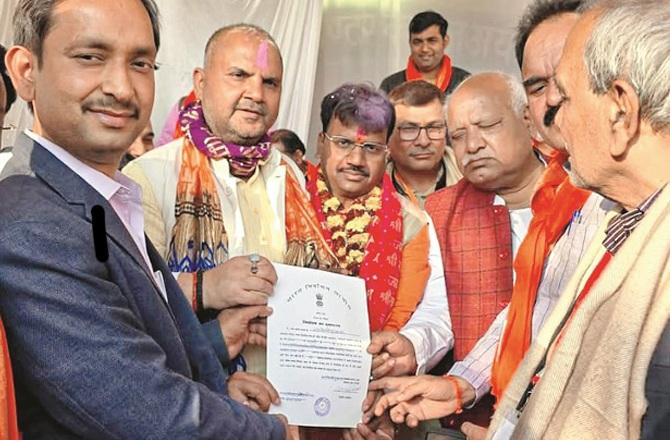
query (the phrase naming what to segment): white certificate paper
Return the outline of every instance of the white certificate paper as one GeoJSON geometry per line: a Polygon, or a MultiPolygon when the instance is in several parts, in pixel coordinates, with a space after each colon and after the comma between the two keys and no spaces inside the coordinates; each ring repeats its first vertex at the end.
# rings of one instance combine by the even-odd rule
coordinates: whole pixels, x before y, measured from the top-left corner
{"type": "Polygon", "coordinates": [[[270,412],[284,414],[292,425],[328,427],[354,427],[362,419],[361,405],[366,395],[371,365],[371,356],[366,352],[370,339],[365,283],[362,279],[310,269],[274,264],[279,278],[268,304],[274,310],[267,322],[267,377],[280,394],[281,404],[270,408],[270,412]]]}

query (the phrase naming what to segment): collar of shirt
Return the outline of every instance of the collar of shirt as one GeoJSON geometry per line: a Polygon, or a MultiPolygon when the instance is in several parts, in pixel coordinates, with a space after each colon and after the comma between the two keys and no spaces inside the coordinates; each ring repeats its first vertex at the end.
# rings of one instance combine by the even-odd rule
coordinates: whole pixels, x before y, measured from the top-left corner
{"type": "Polygon", "coordinates": [[[30,130],[25,130],[26,135],[46,149],[64,164],[84,180],[98,192],[108,201],[124,186],[129,193],[134,189],[141,191],[137,185],[127,177],[117,171],[113,179],[101,172],[84,163],[62,148],[45,138],[37,134],[30,130]]]}
{"type": "MultiPolygon", "coordinates": [[[[510,217],[510,221],[512,237],[512,253],[513,259],[515,258],[521,243],[527,234],[530,222],[532,219],[532,211],[530,207],[526,208],[522,208],[513,210],[508,209],[510,217]]],[[[493,206],[506,206],[505,199],[496,194],[493,201],[493,206]]]]}
{"type": "Polygon", "coordinates": [[[630,211],[625,211],[611,219],[605,231],[606,235],[603,244],[611,254],[615,254],[625,241],[632,233],[659,195],[663,188],[661,187],[645,200],[636,208],[630,211]]]}
{"type": "Polygon", "coordinates": [[[545,158],[539,150],[535,149],[533,149],[533,152],[536,157],[542,164],[545,167],[545,169],[548,164],[547,160],[545,158]]]}
{"type": "MultiPolygon", "coordinates": [[[[418,191],[412,189],[413,193],[421,202],[425,202],[426,198],[433,193],[445,186],[446,186],[446,155],[440,162],[440,169],[433,185],[429,188],[422,192],[418,191]]],[[[396,176],[397,171],[394,161],[389,159],[386,168],[387,173],[390,175],[395,188],[402,196],[407,197],[407,195],[398,182],[396,176]]]]}
{"type": "Polygon", "coordinates": [[[84,163],[62,148],[41,136],[29,130],[25,130],[25,134],[43,147],[85,181],[108,201],[116,214],[121,220],[143,258],[146,265],[151,270],[164,298],[168,300],[164,287],[161,282],[160,272],[154,272],[148,254],[144,232],[144,221],[142,203],[142,194],[140,186],[117,170],[113,179],[84,163]]]}

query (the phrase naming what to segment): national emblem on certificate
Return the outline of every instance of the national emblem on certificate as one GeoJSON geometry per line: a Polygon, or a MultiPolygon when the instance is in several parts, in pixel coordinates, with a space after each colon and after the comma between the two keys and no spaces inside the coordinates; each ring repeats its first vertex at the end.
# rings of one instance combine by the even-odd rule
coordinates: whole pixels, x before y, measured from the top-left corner
{"type": "Polygon", "coordinates": [[[281,404],[270,408],[270,412],[285,414],[292,425],[347,428],[356,426],[362,417],[361,406],[366,394],[371,364],[371,356],[366,350],[370,340],[365,284],[362,279],[321,271],[277,264],[278,282],[268,304],[275,312],[268,318],[267,353],[267,377],[280,394],[281,404]]]}

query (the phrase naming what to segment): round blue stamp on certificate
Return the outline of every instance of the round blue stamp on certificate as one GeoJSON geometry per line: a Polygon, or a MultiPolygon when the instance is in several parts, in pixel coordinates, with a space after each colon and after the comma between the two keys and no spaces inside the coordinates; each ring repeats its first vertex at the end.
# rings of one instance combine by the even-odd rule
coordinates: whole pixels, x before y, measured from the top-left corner
{"type": "Polygon", "coordinates": [[[322,417],[328,415],[330,411],[331,405],[330,400],[325,397],[321,397],[316,400],[314,404],[314,408],[315,414],[322,417]]]}

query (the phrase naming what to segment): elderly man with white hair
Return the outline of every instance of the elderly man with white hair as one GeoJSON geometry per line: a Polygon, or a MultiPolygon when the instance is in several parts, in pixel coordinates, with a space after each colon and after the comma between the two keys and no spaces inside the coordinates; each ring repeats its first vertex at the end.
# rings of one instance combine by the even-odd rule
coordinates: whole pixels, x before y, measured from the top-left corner
{"type": "MultiPolygon", "coordinates": [[[[533,151],[530,134],[525,92],[520,82],[508,74],[493,72],[474,75],[463,82],[451,95],[447,107],[447,117],[453,149],[459,166],[465,177],[455,185],[434,193],[426,200],[426,209],[433,219],[441,245],[450,310],[455,337],[454,358],[458,365],[465,358],[510,300],[513,284],[513,261],[531,219],[530,200],[544,167],[533,151]]],[[[457,428],[464,420],[486,425],[493,412],[493,399],[486,388],[478,396],[475,387],[460,377],[448,376],[448,380],[432,376],[419,376],[415,378],[388,378],[373,383],[373,388],[399,388],[410,384],[419,388],[432,388],[435,393],[450,397],[455,386],[462,390],[461,401],[475,404],[473,408],[447,422],[457,428]]],[[[454,409],[449,405],[426,414],[421,419],[434,418],[453,413],[454,409]]],[[[382,398],[377,408],[385,407],[391,394],[382,398]]],[[[407,423],[416,427],[416,419],[407,423]]],[[[491,361],[495,353],[495,346],[490,354],[491,361]]]]}
{"type": "MultiPolygon", "coordinates": [[[[594,234],[613,204],[599,196],[589,196],[589,192],[567,188],[560,162],[551,160],[536,185],[531,202],[533,216],[526,235],[520,247],[513,266],[516,278],[510,305],[502,310],[485,334],[465,357],[450,369],[448,382],[441,378],[435,378],[420,385],[416,380],[398,384],[402,393],[388,394],[382,407],[404,402],[391,410],[396,420],[414,424],[413,420],[439,416],[456,412],[464,405],[472,406],[490,391],[499,399],[532,340],[536,338],[569,281],[594,234]]],[[[462,429],[471,439],[484,437],[485,428],[463,423],[462,429]]],[[[536,2],[528,11],[531,15],[541,2],[536,2]]],[[[489,420],[480,420],[481,425],[487,426],[489,420]]]]}
{"type": "Polygon", "coordinates": [[[557,90],[549,97],[550,105],[560,107],[555,119],[572,163],[571,177],[574,183],[618,202],[622,208],[604,223],[546,324],[510,383],[489,431],[490,438],[670,439],[670,219],[670,97],[670,0],[622,0],[596,2],[579,20],[569,36],[556,75],[557,90]]]}

